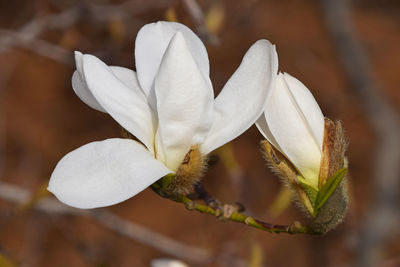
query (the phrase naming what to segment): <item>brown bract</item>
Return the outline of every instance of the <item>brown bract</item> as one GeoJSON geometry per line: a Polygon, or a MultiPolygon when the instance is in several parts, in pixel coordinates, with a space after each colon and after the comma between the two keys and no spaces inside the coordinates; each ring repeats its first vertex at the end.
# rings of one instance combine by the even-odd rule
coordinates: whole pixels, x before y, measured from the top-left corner
{"type": "Polygon", "coordinates": [[[347,146],[347,142],[344,134],[344,130],[341,122],[339,121],[334,122],[328,118],[325,118],[325,127],[323,145],[321,161],[319,177],[319,183],[318,185],[320,189],[331,176],[344,167],[345,157],[345,153],[347,146]]]}

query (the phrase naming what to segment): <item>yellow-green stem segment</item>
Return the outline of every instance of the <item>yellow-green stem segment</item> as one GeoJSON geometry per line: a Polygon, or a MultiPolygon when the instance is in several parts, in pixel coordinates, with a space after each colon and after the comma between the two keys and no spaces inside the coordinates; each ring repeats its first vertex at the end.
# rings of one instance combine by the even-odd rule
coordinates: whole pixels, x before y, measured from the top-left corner
{"type": "Polygon", "coordinates": [[[305,227],[296,221],[289,225],[276,225],[260,221],[244,214],[239,212],[234,212],[227,216],[221,216],[221,210],[212,208],[212,207],[202,204],[197,203],[187,197],[183,195],[173,196],[166,196],[159,191],[162,190],[162,186],[155,182],[152,186],[153,190],[161,196],[167,198],[176,202],[184,204],[188,210],[192,210],[211,215],[218,217],[224,220],[245,224],[251,227],[255,228],[272,233],[284,233],[295,234],[299,233],[308,234],[314,234],[305,227]]]}

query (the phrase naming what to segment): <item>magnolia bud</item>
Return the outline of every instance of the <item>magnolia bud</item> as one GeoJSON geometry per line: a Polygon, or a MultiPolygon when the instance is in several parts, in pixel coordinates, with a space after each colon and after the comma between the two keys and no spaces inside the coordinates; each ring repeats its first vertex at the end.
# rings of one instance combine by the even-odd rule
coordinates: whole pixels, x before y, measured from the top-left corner
{"type": "Polygon", "coordinates": [[[276,149],[266,140],[261,142],[264,156],[273,172],[279,175],[286,185],[292,189],[297,197],[297,201],[307,212],[312,218],[312,222],[308,225],[308,229],[312,232],[320,234],[325,233],[332,229],[342,222],[347,211],[348,203],[347,180],[346,181],[347,165],[347,161],[344,155],[346,147],[346,143],[341,122],[334,122],[325,117],[325,122],[324,135],[322,147],[320,172],[318,178],[318,187],[311,186],[297,169],[281,152],[276,149]]]}
{"type": "Polygon", "coordinates": [[[313,219],[309,227],[309,232],[324,233],[333,228],[342,221],[346,213],[348,204],[346,175],[347,171],[345,155],[346,143],[342,126],[340,122],[334,122],[324,117],[318,104],[307,87],[298,80],[287,73],[279,73],[275,85],[266,105],[264,113],[255,124],[267,140],[262,143],[264,150],[265,157],[272,168],[295,193],[300,204],[313,219]]]}

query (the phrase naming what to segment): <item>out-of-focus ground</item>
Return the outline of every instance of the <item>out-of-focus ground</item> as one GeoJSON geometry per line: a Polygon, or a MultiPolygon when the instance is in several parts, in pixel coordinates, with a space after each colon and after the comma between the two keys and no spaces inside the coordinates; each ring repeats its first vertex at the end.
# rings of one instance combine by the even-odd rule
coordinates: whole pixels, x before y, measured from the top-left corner
{"type": "MultiPolygon", "coordinates": [[[[320,2],[293,0],[214,1],[208,0],[198,2],[206,16],[210,15],[217,25],[215,34],[217,42],[207,42],[214,91],[216,95],[238,65],[247,49],[258,39],[265,38],[276,44],[279,57],[279,69],[289,73],[301,80],[312,92],[326,117],[343,121],[349,140],[350,184],[351,206],[345,222],[324,237],[302,235],[272,234],[249,228],[244,225],[221,221],[211,216],[188,211],[183,206],[161,198],[148,189],[129,200],[106,209],[126,220],[136,223],[192,247],[203,248],[221,257],[206,266],[236,266],[228,260],[236,257],[255,263],[257,257],[262,257],[264,266],[353,266],[358,255],[358,232],[370,205],[374,189],[371,182],[375,139],[358,99],[350,92],[348,79],[339,59],[335,43],[327,27],[320,2]]],[[[122,12],[111,12],[113,6],[119,6],[124,1],[56,1],[48,0],[26,1],[2,1],[0,3],[0,38],[10,37],[35,18],[62,12],[72,7],[87,5],[79,21],[65,26],[46,29],[31,40],[0,43],[0,180],[37,193],[47,182],[58,160],[68,152],[91,141],[120,136],[119,126],[110,117],[87,107],[73,92],[70,82],[74,68],[72,51],[76,50],[96,55],[108,64],[134,68],[134,40],[141,25],[160,20],[175,19],[196,30],[196,24],[181,1],[136,1],[122,12]]],[[[95,220],[73,215],[57,215],[40,212],[31,207],[16,213],[16,203],[0,199],[0,254],[21,266],[148,266],[152,258],[174,257],[152,247],[118,234],[98,224],[95,220]]],[[[292,205],[277,217],[273,217],[268,209],[280,191],[281,185],[277,177],[273,176],[263,162],[259,149],[260,134],[254,126],[230,144],[240,168],[241,177],[235,179],[221,161],[210,169],[204,178],[205,185],[213,195],[225,203],[239,201],[245,205],[248,213],[263,220],[279,224],[288,224],[295,220],[305,221],[303,214],[292,205]]],[[[373,76],[383,93],[398,112],[400,104],[400,5],[398,1],[370,0],[351,2],[355,31],[372,66],[373,76]]],[[[394,233],[382,246],[380,266],[400,266],[400,235],[394,233]]],[[[25,30],[22,35],[29,36],[33,30],[25,30]]]]}

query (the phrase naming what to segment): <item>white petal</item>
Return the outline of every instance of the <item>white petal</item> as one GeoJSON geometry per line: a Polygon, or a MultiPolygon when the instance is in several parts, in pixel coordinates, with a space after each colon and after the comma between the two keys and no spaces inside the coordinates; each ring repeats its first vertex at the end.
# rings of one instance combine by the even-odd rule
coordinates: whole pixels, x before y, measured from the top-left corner
{"type": "Polygon", "coordinates": [[[133,70],[126,68],[118,66],[109,66],[112,72],[124,85],[132,90],[139,90],[144,94],[143,90],[141,89],[137,79],[137,75],[133,70]]]}
{"type": "MultiPolygon", "coordinates": [[[[213,99],[213,91],[208,82],[204,78],[199,69],[186,44],[183,34],[179,30],[173,38],[165,54],[155,81],[159,126],[156,137],[160,140],[162,152],[164,152],[166,166],[174,170],[178,167],[191,145],[201,144],[207,135],[212,123],[213,99]]],[[[160,147],[156,147],[157,155],[160,151],[160,147]]]]}
{"type": "Polygon", "coordinates": [[[81,52],[75,51],[75,58],[76,66],[77,70],[73,73],[72,80],[72,86],[74,91],[79,98],[88,105],[92,108],[102,112],[106,112],[97,101],[92,94],[87,86],[86,82],[84,78],[82,64],[82,58],[83,56],[81,52]]]}
{"type": "Polygon", "coordinates": [[[322,152],[322,147],[324,131],[324,117],[320,108],[318,104],[311,93],[306,86],[297,79],[287,73],[284,73],[283,76],[288,87],[297,103],[301,111],[304,115],[305,120],[306,120],[311,131],[322,152]]]}
{"type": "Polygon", "coordinates": [[[155,76],[158,71],[161,61],[171,39],[178,30],[181,31],[186,41],[189,50],[203,75],[207,79],[209,79],[209,62],[206,49],[201,41],[189,28],[182,24],[174,22],[166,22],[160,21],[156,23],[151,23],[142,27],[138,33],[135,44],[135,52],[136,68],[139,82],[148,97],[151,104],[155,105],[153,88],[155,76]]]}
{"type": "MultiPolygon", "coordinates": [[[[72,86],[75,92],[81,100],[94,109],[103,112],[108,113],[100,105],[91,92],[87,86],[84,76],[83,71],[83,55],[81,52],[75,51],[75,56],[76,66],[77,70],[73,73],[72,80],[72,86]]],[[[135,91],[137,86],[138,88],[138,83],[137,78],[135,72],[129,69],[117,66],[109,66],[115,76],[128,87],[135,91]]]]}
{"type": "Polygon", "coordinates": [[[266,121],[265,114],[266,113],[262,113],[258,120],[255,122],[257,128],[266,139],[276,148],[280,151],[283,152],[272,134],[266,121]]]}
{"type": "Polygon", "coordinates": [[[97,58],[91,55],[83,55],[83,69],[86,82],[93,95],[100,104],[120,125],[130,132],[146,145],[149,150],[153,153],[154,139],[154,133],[152,113],[151,109],[147,102],[147,100],[139,86],[134,72],[130,70],[130,77],[128,70],[123,68],[110,68],[97,58]],[[121,81],[116,77],[123,78],[124,82],[121,81]],[[117,77],[114,73],[118,73],[117,77]]]}
{"type": "Polygon", "coordinates": [[[324,127],[324,119],[321,110],[310,92],[298,81],[291,80],[289,85],[286,80],[287,75],[279,74],[276,85],[276,87],[273,91],[270,99],[266,106],[265,113],[266,121],[271,132],[281,150],[311,184],[317,187],[321,156],[321,149],[319,143],[316,139],[312,130],[314,128],[324,127]],[[314,125],[309,124],[310,120],[314,125]]]}
{"type": "Polygon", "coordinates": [[[266,40],[260,40],[253,44],[245,55],[239,67],[228,81],[221,92],[215,100],[214,108],[215,110],[215,117],[212,128],[205,142],[201,148],[204,153],[208,153],[237,137],[250,127],[259,117],[263,111],[265,104],[268,99],[274,85],[278,69],[278,61],[275,46],[266,40]]]}
{"type": "Polygon", "coordinates": [[[108,139],[103,141],[89,143],[73,151],[66,155],[60,160],[51,176],[48,188],[59,200],[71,206],[79,208],[94,208],[107,206],[116,204],[132,197],[171,171],[160,162],[154,159],[147,149],[142,145],[135,141],[128,139],[108,139]]]}

